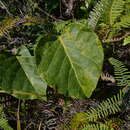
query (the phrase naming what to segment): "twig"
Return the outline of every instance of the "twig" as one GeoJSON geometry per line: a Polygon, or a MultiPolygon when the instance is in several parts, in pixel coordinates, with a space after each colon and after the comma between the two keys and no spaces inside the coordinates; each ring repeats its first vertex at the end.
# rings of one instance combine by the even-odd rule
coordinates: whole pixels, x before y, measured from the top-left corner
{"type": "Polygon", "coordinates": [[[58,19],[56,18],[45,11],[39,7],[37,9],[42,12],[46,15],[54,20],[59,22],[64,20],[58,19]]]}
{"type": "Polygon", "coordinates": [[[126,32],[123,36],[116,38],[104,40],[102,40],[103,43],[112,42],[118,42],[122,40],[128,36],[130,35],[130,32],[126,32]]]}
{"type": "Polygon", "coordinates": [[[19,99],[18,103],[17,116],[17,130],[21,130],[20,118],[19,114],[20,110],[20,101],[19,99]]]}
{"type": "Polygon", "coordinates": [[[60,18],[62,18],[62,0],[60,0],[60,18]]]}
{"type": "Polygon", "coordinates": [[[0,1],[1,7],[0,5],[1,8],[6,10],[6,12],[10,15],[12,15],[9,11],[5,5],[2,1],[0,1]]]}
{"type": "Polygon", "coordinates": [[[42,121],[41,120],[38,128],[38,130],[41,130],[42,121]]]}

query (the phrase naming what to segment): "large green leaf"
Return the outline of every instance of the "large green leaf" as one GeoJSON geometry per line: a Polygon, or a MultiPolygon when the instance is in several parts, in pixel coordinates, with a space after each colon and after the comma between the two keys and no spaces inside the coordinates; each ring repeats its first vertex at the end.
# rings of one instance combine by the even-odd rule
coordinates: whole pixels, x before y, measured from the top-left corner
{"type": "Polygon", "coordinates": [[[18,98],[27,99],[34,99],[41,98],[45,100],[46,99],[45,94],[46,96],[46,89],[47,85],[46,82],[41,79],[37,72],[36,67],[35,60],[33,56],[16,56],[18,57],[12,56],[14,57],[6,58],[8,57],[0,58],[0,92],[3,92],[8,93],[18,98]]]}
{"type": "Polygon", "coordinates": [[[75,98],[79,98],[90,97],[92,93],[96,87],[101,72],[103,60],[103,49],[100,41],[95,33],[89,30],[84,26],[80,24],[76,23],[72,24],[67,27],[62,35],[58,37],[58,39],[54,41],[50,41],[42,44],[38,44],[36,50],[36,60],[37,58],[37,54],[40,60],[37,63],[38,69],[41,75],[48,83],[50,85],[55,88],[56,88],[60,91],[59,92],[63,93],[68,96],[74,97],[75,98]],[[40,49],[40,55],[39,52],[39,47],[40,49]]]}

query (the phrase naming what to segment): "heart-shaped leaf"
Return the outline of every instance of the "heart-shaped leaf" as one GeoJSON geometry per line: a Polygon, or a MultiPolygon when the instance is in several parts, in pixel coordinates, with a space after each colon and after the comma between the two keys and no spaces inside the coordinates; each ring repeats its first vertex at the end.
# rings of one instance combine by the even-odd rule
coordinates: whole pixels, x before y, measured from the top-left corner
{"type": "Polygon", "coordinates": [[[36,52],[36,60],[37,58],[37,54],[40,59],[37,65],[38,65],[38,69],[41,75],[48,83],[50,85],[55,88],[60,92],[68,96],[74,97],[75,98],[79,98],[90,97],[96,86],[101,73],[103,61],[103,49],[100,41],[95,33],[89,30],[84,26],[80,24],[76,23],[70,25],[65,29],[63,35],[59,36],[57,40],[44,43],[41,46],[41,43],[37,45],[36,52]],[[40,50],[40,55],[38,51],[38,50],[40,50]]]}

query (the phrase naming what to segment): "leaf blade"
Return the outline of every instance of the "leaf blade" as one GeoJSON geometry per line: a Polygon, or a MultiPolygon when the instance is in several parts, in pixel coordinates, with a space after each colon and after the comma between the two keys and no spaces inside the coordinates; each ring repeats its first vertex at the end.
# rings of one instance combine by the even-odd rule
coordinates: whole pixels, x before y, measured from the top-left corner
{"type": "MultiPolygon", "coordinates": [[[[67,27],[62,35],[58,37],[59,38],[55,41],[47,42],[50,46],[40,54],[42,58],[41,57],[41,61],[38,65],[38,69],[42,77],[45,78],[49,85],[53,86],[53,87],[58,89],[61,93],[63,93],[68,96],[74,97],[75,98],[79,98],[90,97],[93,91],[96,87],[97,82],[101,72],[103,60],[103,50],[98,38],[95,33],[89,30],[84,26],[76,23],[77,24],[72,24],[67,27]]],[[[37,54],[37,49],[36,52],[37,54]]]]}
{"type": "MultiPolygon", "coordinates": [[[[36,71],[36,67],[32,68],[31,67],[28,71],[26,69],[24,70],[21,66],[19,62],[15,56],[9,58],[8,57],[3,61],[0,62],[0,86],[1,90],[0,92],[4,92],[12,95],[18,98],[23,99],[31,99],[44,98],[42,99],[46,100],[46,97],[44,97],[45,94],[45,90],[47,85],[42,83],[43,81],[39,79],[39,83],[40,89],[33,83],[31,84],[32,80],[31,82],[30,79],[31,77],[35,77],[38,76],[38,73],[35,72],[36,71]],[[26,70],[27,72],[26,73],[29,73],[30,78],[29,79],[26,75],[25,72],[26,70]],[[35,73],[32,75],[33,72],[30,71],[34,71],[35,73]],[[41,97],[42,95],[43,97],[41,97]]],[[[33,62],[31,58],[29,57],[27,58],[30,58],[29,61],[33,62]]],[[[28,68],[26,64],[26,67],[24,65],[24,69],[25,68],[28,68]]],[[[22,57],[18,58],[21,59],[22,57]]],[[[33,82],[35,82],[34,80],[33,82]]]]}

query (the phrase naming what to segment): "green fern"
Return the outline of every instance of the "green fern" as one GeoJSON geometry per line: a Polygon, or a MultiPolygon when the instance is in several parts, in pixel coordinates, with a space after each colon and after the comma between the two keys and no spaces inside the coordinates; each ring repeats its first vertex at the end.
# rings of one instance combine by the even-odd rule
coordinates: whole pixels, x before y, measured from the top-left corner
{"type": "Polygon", "coordinates": [[[129,21],[130,13],[128,10],[129,9],[126,9],[127,2],[124,0],[110,0],[110,3],[107,9],[105,10],[103,15],[102,16],[102,22],[107,25],[109,25],[109,29],[108,32],[109,32],[105,38],[106,40],[104,41],[109,42],[111,41],[112,42],[116,40],[113,38],[118,36],[118,32],[123,28],[129,28],[130,26],[130,19],[129,21]]]}
{"type": "Polygon", "coordinates": [[[109,115],[114,114],[120,111],[121,111],[121,107],[124,96],[128,90],[127,90],[128,88],[126,87],[121,90],[120,91],[115,97],[115,95],[112,97],[107,99],[101,103],[95,108],[92,107],[88,110],[89,111],[85,113],[85,112],[75,114],[73,117],[72,121],[71,126],[72,129],[77,128],[80,126],[80,127],[84,125],[85,124],[89,124],[89,122],[91,122],[98,123],[96,122],[100,119],[104,119],[109,115]]]}
{"type": "Polygon", "coordinates": [[[121,18],[120,22],[117,22],[114,26],[114,27],[119,28],[123,27],[124,28],[129,28],[130,26],[130,13],[129,13],[125,15],[121,17],[121,18]]]}
{"type": "Polygon", "coordinates": [[[130,72],[128,70],[121,61],[117,60],[113,58],[110,58],[109,61],[114,67],[115,73],[115,77],[117,82],[117,86],[130,86],[130,72]]]}
{"type": "Polygon", "coordinates": [[[125,12],[128,13],[130,12],[130,0],[126,0],[125,3],[125,12]]]}
{"type": "Polygon", "coordinates": [[[124,90],[120,90],[120,91],[115,97],[115,95],[112,97],[107,99],[101,103],[95,108],[90,108],[90,109],[86,114],[86,120],[89,121],[96,121],[96,120],[104,118],[108,116],[108,115],[115,114],[117,112],[121,111],[121,107],[120,106],[121,104],[126,91],[126,88],[122,89],[124,90]]]}
{"type": "Polygon", "coordinates": [[[125,86],[124,88],[120,90],[118,94],[113,96],[113,97],[107,99],[101,103],[95,108],[93,108],[93,107],[88,110],[88,112],[80,113],[75,114],[72,120],[71,127],[71,128],[75,129],[74,128],[84,127],[84,129],[82,130],[89,129],[87,130],[92,129],[94,130],[99,129],[107,130],[108,125],[109,127],[109,122],[105,122],[105,124],[103,124],[104,128],[102,128],[102,124],[98,121],[101,119],[106,119],[109,115],[114,114],[122,110],[122,106],[125,96],[128,92],[129,91],[130,79],[130,73],[126,67],[125,67],[123,63],[113,58],[110,58],[109,60],[112,65],[114,66],[115,72],[115,76],[117,83],[118,86],[125,86]],[[91,124],[92,122],[96,125],[91,124]],[[86,126],[83,125],[87,124],[86,125],[86,126]]]}
{"type": "Polygon", "coordinates": [[[123,44],[124,46],[128,44],[130,44],[130,36],[129,36],[125,38],[123,44]]]}
{"type": "Polygon", "coordinates": [[[123,12],[125,3],[124,0],[113,0],[112,5],[110,9],[109,16],[110,21],[110,25],[112,25],[117,21],[117,17],[118,19],[122,12],[123,12]]]}
{"type": "Polygon", "coordinates": [[[7,36],[8,36],[9,33],[11,29],[20,24],[21,23],[25,26],[30,26],[34,24],[35,23],[36,24],[38,24],[45,21],[42,19],[30,16],[23,16],[25,17],[21,18],[8,17],[3,20],[0,26],[0,37],[7,36]]]}
{"type": "Polygon", "coordinates": [[[98,2],[97,3],[92,11],[90,12],[88,22],[88,27],[94,29],[95,29],[96,26],[101,16],[109,4],[109,0],[101,0],[98,2]]]}
{"type": "Polygon", "coordinates": [[[81,130],[113,130],[115,129],[111,128],[104,124],[100,123],[101,124],[91,124],[85,125],[83,129],[81,130]]]}
{"type": "Polygon", "coordinates": [[[115,23],[119,21],[120,17],[122,14],[122,13],[125,9],[125,4],[124,0],[110,0],[109,3],[108,7],[106,8],[103,15],[102,14],[102,19],[103,23],[110,25],[112,27],[115,23]]]}
{"type": "Polygon", "coordinates": [[[9,30],[13,28],[18,20],[19,19],[15,18],[10,17],[12,18],[5,18],[2,22],[0,26],[0,37],[5,36],[7,36],[9,32],[9,30]]]}
{"type": "Polygon", "coordinates": [[[3,128],[5,130],[14,130],[9,126],[8,122],[5,117],[2,107],[0,105],[0,128],[3,128]]]}
{"type": "Polygon", "coordinates": [[[98,22],[102,15],[102,19],[104,19],[105,23],[107,23],[112,26],[116,21],[117,23],[117,20],[123,11],[124,11],[125,7],[124,9],[125,4],[124,0],[101,0],[98,2],[97,3],[94,8],[90,13],[88,21],[88,26],[93,29],[95,29],[96,26],[98,22]]]}

